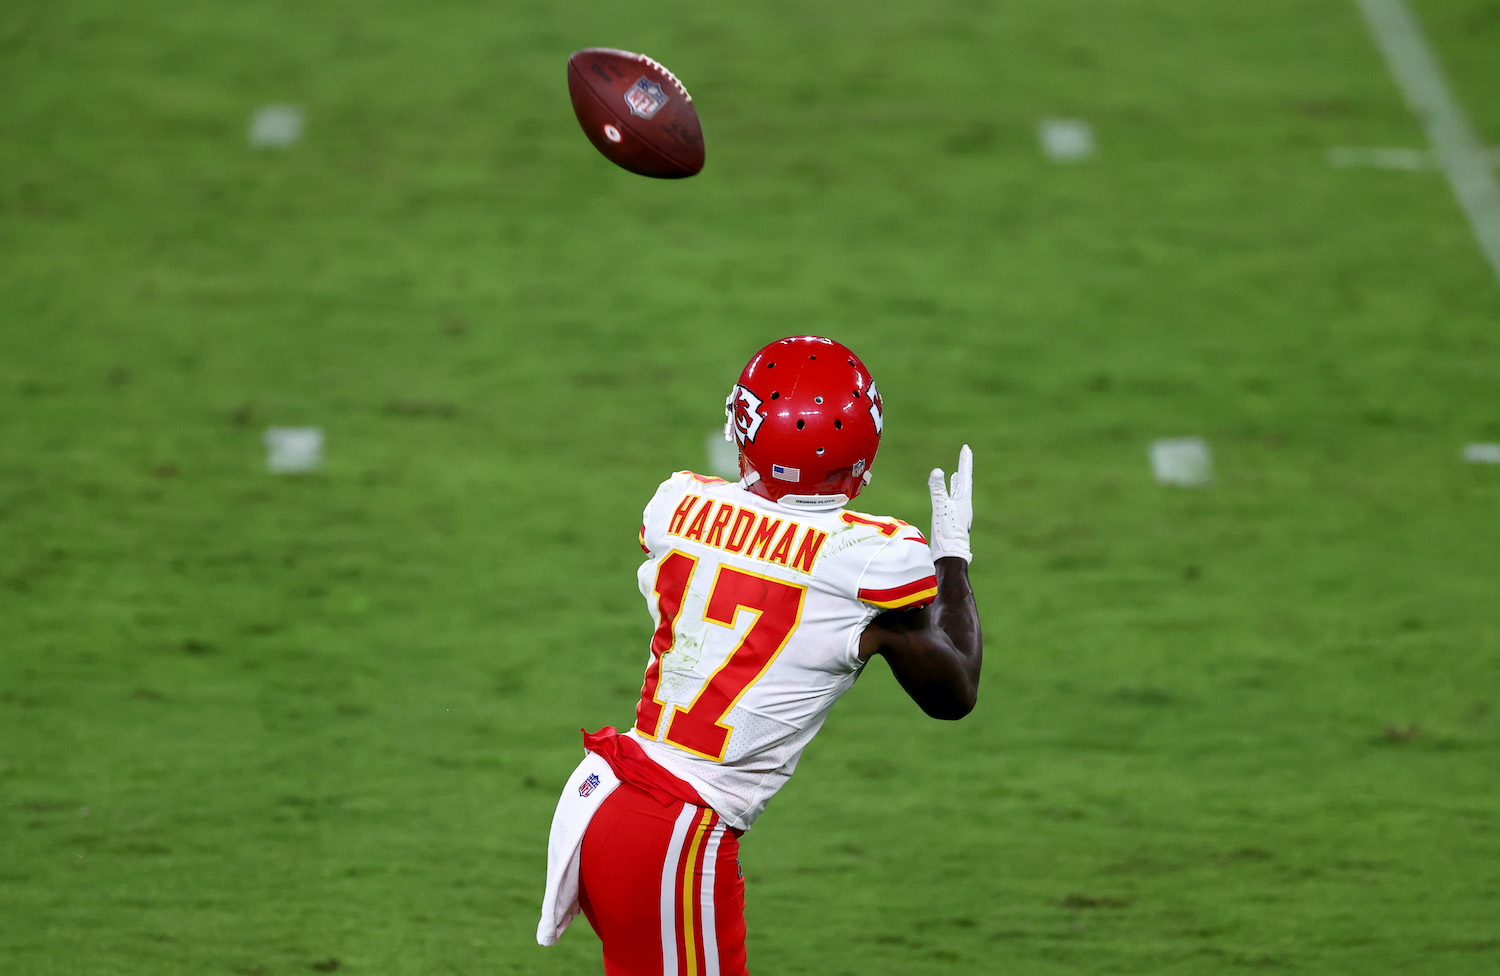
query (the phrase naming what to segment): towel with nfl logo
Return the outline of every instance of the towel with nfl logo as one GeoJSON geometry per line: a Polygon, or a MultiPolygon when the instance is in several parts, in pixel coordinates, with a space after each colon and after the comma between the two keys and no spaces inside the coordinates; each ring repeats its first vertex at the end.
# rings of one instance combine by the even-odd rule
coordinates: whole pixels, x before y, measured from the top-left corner
{"type": "Polygon", "coordinates": [[[594,815],[607,797],[618,787],[620,781],[604,758],[590,751],[571,775],[558,802],[549,837],[546,883],[537,939],[541,945],[554,945],[571,922],[580,912],[579,895],[579,869],[581,848],[585,833],[594,815]]]}

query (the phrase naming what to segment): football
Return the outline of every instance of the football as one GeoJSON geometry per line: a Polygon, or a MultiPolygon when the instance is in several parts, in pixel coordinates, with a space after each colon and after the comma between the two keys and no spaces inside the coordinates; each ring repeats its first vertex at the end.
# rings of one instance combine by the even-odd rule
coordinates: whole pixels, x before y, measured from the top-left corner
{"type": "Polygon", "coordinates": [[[602,155],[622,168],[639,175],[668,179],[689,177],[701,171],[706,157],[700,120],[688,91],[666,67],[644,55],[606,48],[590,48],[575,52],[568,60],[568,90],[578,120],[585,134],[602,155]]]}

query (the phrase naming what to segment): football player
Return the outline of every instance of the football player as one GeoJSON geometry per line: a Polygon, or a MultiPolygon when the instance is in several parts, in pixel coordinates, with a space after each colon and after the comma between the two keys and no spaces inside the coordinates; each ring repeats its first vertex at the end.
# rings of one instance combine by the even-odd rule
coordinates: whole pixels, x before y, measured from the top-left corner
{"type": "Polygon", "coordinates": [[[904,690],[930,717],[958,720],[975,706],[982,656],[981,627],[969,582],[972,454],[964,445],[950,487],[939,469],[930,473],[931,538],[899,519],[857,513],[847,507],[869,481],[883,428],[882,400],[867,368],[848,348],[827,338],[799,336],[771,343],[750,359],[726,401],[726,436],[738,444],[741,479],[736,483],[683,471],[665,480],[645,509],[639,541],[647,556],[637,577],[655,626],[633,727],[623,734],[610,727],[584,736],[585,757],[567,781],[553,819],[539,943],[550,946],[581,910],[602,939],[605,976],[737,976],[746,972],[743,879],[738,867],[738,840],[792,774],[802,751],[872,656],[884,656],[904,690]]]}

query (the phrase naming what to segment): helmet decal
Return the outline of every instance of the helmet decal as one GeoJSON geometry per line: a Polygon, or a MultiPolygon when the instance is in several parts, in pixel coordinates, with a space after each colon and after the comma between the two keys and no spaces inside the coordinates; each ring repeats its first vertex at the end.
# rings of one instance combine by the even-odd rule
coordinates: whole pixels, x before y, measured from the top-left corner
{"type": "Polygon", "coordinates": [[[753,443],[760,428],[765,419],[761,399],[742,385],[736,384],[726,402],[726,411],[736,439],[740,444],[753,443]]]}
{"type": "Polygon", "coordinates": [[[883,421],[882,414],[883,402],[873,382],[869,386],[867,393],[870,403],[869,412],[874,423],[875,429],[877,434],[883,433],[883,421]]]}

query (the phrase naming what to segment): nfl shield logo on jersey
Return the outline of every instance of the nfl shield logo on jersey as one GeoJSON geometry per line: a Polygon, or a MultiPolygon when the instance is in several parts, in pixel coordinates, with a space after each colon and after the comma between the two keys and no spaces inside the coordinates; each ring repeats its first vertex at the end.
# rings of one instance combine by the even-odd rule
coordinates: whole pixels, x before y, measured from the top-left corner
{"type": "Polygon", "coordinates": [[[650,119],[670,100],[660,85],[643,76],[624,94],[627,104],[633,114],[644,119],[650,119]]]}
{"type": "Polygon", "coordinates": [[[588,797],[597,787],[600,783],[600,777],[596,773],[591,773],[578,787],[578,792],[581,797],[588,797]]]}

